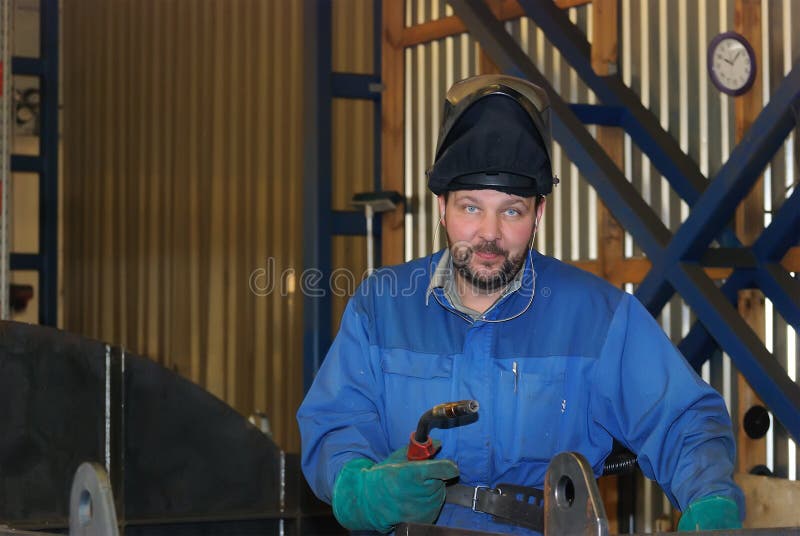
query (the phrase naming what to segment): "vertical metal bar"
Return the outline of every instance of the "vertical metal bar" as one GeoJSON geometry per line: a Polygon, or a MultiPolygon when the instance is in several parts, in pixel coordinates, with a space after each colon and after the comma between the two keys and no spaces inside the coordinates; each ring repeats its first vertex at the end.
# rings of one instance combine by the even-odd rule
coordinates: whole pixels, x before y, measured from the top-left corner
{"type": "Polygon", "coordinates": [[[106,374],[105,395],[106,407],[105,411],[106,427],[105,455],[106,468],[112,487],[118,519],[125,520],[125,484],[125,410],[125,350],[121,347],[111,347],[106,345],[106,374]]]}
{"type": "MultiPolygon", "coordinates": [[[[631,87],[632,83],[632,67],[631,8],[630,0],[622,0],[621,9],[621,17],[622,27],[621,34],[622,78],[623,82],[627,87],[631,87]]],[[[627,179],[631,181],[632,173],[632,165],[633,161],[632,154],[632,140],[629,134],[625,133],[624,138],[623,156],[624,164],[624,174],[627,179]]],[[[633,237],[626,228],[624,235],[624,257],[632,257],[634,253],[634,248],[633,237]]]]}
{"type": "MultiPolygon", "coordinates": [[[[381,94],[377,93],[378,98],[374,100],[373,107],[373,184],[376,191],[382,190],[382,163],[381,159],[382,143],[382,125],[381,121],[382,109],[381,94]]],[[[373,0],[373,73],[380,78],[382,71],[382,53],[381,49],[382,41],[382,0],[373,0]]],[[[382,240],[376,240],[374,247],[375,259],[382,259],[382,240]]],[[[382,218],[375,218],[375,233],[381,237],[381,226],[382,218]]]]}
{"type": "Polygon", "coordinates": [[[12,111],[11,106],[12,99],[8,97],[11,86],[11,37],[13,0],[0,0],[0,66],[2,70],[0,78],[0,319],[6,320],[9,316],[9,287],[10,279],[9,268],[10,235],[8,206],[10,199],[9,190],[11,173],[10,168],[12,111]]]}
{"type": "Polygon", "coordinates": [[[42,259],[40,277],[40,303],[39,318],[40,324],[53,326],[57,325],[57,286],[58,278],[57,267],[58,245],[58,137],[59,133],[58,114],[59,24],[58,20],[59,10],[58,0],[41,0],[40,9],[40,46],[43,65],[43,74],[40,80],[41,103],[40,122],[40,157],[42,161],[42,172],[40,176],[40,252],[42,259]]]}
{"type": "Polygon", "coordinates": [[[304,364],[303,368],[304,390],[308,390],[330,344],[332,327],[331,296],[324,284],[328,280],[331,270],[331,190],[332,186],[331,167],[331,95],[330,78],[332,70],[331,61],[331,0],[305,0],[304,8],[307,42],[304,51],[305,70],[304,165],[304,201],[307,214],[304,232],[304,270],[299,283],[304,296],[304,335],[303,342],[304,364]]]}
{"type": "MultiPolygon", "coordinates": [[[[416,198],[418,202],[415,210],[417,237],[417,246],[413,256],[424,256],[427,251],[427,221],[424,198],[426,191],[425,174],[424,174],[427,151],[427,113],[426,90],[428,84],[425,58],[428,44],[416,46],[416,86],[417,111],[415,119],[417,139],[417,153],[416,198]]],[[[426,21],[425,17],[424,0],[418,0],[417,23],[422,23],[426,21]]]]}

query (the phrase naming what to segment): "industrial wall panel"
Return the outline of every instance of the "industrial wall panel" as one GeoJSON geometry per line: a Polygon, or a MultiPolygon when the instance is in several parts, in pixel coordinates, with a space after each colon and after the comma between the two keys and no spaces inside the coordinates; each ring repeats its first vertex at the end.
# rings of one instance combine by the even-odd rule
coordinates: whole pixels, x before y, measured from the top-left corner
{"type": "Polygon", "coordinates": [[[117,0],[65,0],[63,8],[64,76],[64,325],[65,329],[122,345],[176,370],[246,414],[259,409],[269,416],[277,442],[290,451],[300,449],[294,414],[302,395],[301,300],[297,297],[296,272],[302,268],[302,166],[302,3],[252,0],[117,0]]]}

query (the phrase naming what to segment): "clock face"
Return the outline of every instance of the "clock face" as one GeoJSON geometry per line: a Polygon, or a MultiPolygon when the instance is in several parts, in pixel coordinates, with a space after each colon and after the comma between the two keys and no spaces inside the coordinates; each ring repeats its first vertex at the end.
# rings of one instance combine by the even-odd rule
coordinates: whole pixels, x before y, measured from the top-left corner
{"type": "Polygon", "coordinates": [[[712,80],[719,90],[731,95],[740,95],[748,90],[754,81],[756,69],[753,50],[743,37],[733,32],[727,32],[716,37],[709,46],[708,68],[712,80]]]}

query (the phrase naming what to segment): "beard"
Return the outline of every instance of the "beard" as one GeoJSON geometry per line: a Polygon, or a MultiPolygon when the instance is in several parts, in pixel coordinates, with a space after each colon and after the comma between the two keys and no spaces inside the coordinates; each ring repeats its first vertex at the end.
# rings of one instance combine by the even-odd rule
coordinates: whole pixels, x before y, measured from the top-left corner
{"type": "Polygon", "coordinates": [[[451,254],[455,270],[477,291],[483,293],[493,293],[503,288],[513,280],[524,264],[525,256],[524,250],[516,257],[511,256],[508,251],[499,247],[495,241],[490,242],[484,241],[474,246],[463,242],[451,246],[451,254]],[[471,263],[475,253],[488,253],[502,256],[504,260],[500,267],[490,273],[480,273],[472,268],[471,263]]]}

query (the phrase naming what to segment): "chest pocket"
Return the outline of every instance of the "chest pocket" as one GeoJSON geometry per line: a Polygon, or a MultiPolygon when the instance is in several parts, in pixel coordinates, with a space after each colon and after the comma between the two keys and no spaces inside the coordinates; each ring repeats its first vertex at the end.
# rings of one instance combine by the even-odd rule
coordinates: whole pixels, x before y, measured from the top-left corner
{"type": "Polygon", "coordinates": [[[529,358],[516,360],[508,359],[497,360],[498,394],[498,409],[507,415],[507,418],[498,420],[496,434],[501,456],[507,463],[528,462],[539,462],[549,464],[550,459],[559,452],[560,446],[561,428],[567,408],[565,385],[564,362],[557,358],[529,358]]]}
{"type": "Polygon", "coordinates": [[[422,414],[433,406],[450,400],[453,357],[429,354],[423,354],[400,349],[382,350],[381,365],[385,383],[384,420],[392,448],[398,448],[408,443],[411,432],[416,430],[418,421],[422,414]]]}

